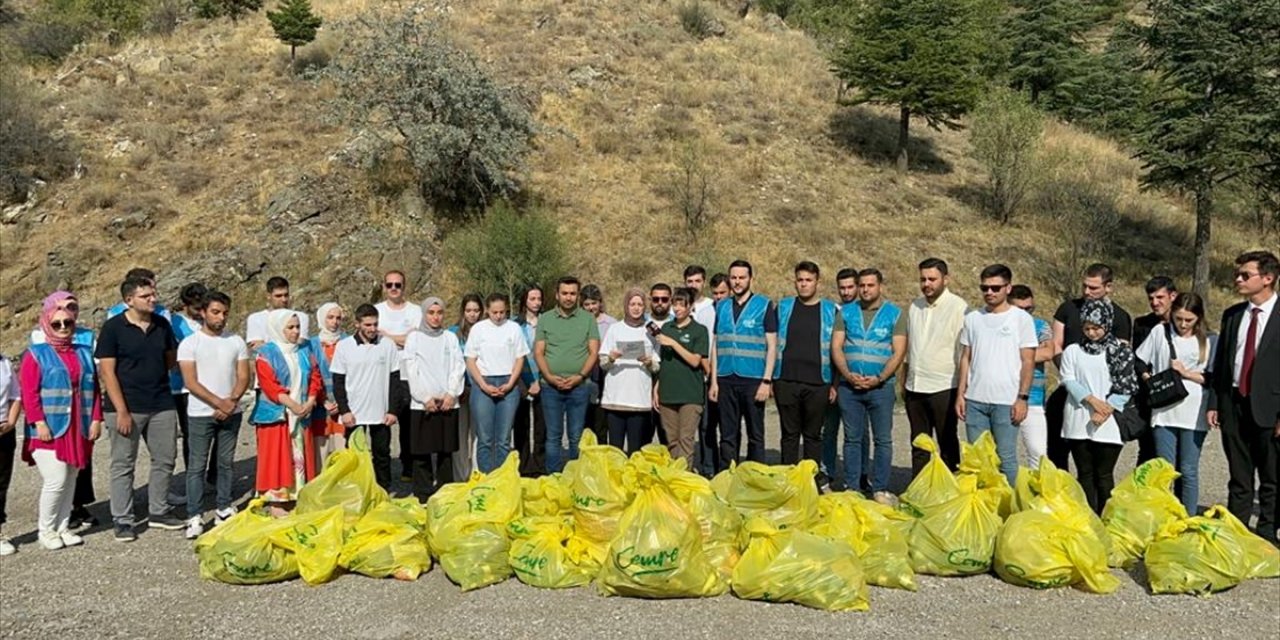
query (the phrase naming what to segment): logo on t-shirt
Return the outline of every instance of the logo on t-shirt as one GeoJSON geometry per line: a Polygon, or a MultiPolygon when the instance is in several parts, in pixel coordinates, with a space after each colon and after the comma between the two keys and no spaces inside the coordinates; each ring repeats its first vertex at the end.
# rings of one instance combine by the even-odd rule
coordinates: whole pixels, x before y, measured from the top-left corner
{"type": "Polygon", "coordinates": [[[876,338],[881,339],[885,338],[888,335],[889,331],[887,328],[882,327],[878,327],[872,331],[876,338]]]}
{"type": "Polygon", "coordinates": [[[756,326],[756,321],[752,319],[743,320],[742,325],[744,328],[751,329],[756,326]]]}

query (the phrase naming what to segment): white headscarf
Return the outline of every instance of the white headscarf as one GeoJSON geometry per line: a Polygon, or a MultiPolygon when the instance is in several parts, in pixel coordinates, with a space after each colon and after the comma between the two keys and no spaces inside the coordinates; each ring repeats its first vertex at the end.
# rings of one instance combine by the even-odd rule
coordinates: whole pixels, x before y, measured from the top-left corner
{"type": "Polygon", "coordinates": [[[326,327],[326,319],[331,310],[343,308],[335,302],[329,302],[320,306],[316,314],[319,330],[318,336],[322,344],[332,344],[338,342],[342,336],[341,330],[335,331],[329,331],[326,327]]]}
{"type": "Polygon", "coordinates": [[[267,319],[267,334],[271,342],[279,348],[287,364],[290,381],[289,387],[290,397],[299,402],[306,382],[301,380],[301,374],[298,356],[298,344],[285,340],[284,331],[290,319],[296,318],[296,312],[286,309],[278,309],[270,312],[267,319]]]}

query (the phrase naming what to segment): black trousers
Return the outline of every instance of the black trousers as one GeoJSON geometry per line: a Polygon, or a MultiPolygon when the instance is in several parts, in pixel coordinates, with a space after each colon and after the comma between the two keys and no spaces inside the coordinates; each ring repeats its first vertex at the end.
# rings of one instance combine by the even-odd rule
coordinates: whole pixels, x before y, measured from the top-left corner
{"type": "Polygon", "coordinates": [[[17,426],[15,428],[0,436],[0,525],[5,524],[7,517],[6,511],[7,493],[10,485],[16,449],[16,434],[17,426]]]}
{"type": "MultiPolygon", "coordinates": [[[[930,435],[937,442],[942,460],[953,471],[957,468],[959,461],[958,417],[955,412],[957,389],[952,389],[931,393],[921,393],[906,391],[904,399],[905,407],[910,426],[912,440],[920,434],[930,435]]],[[[912,459],[913,478],[925,467],[930,458],[930,453],[913,447],[911,455],[912,459]]],[[[846,483],[851,487],[855,486],[855,480],[846,479],[846,483]]]]}
{"type": "Polygon", "coordinates": [[[1062,431],[1065,414],[1065,407],[1068,395],[1065,386],[1059,386],[1047,399],[1045,407],[1047,439],[1046,455],[1057,468],[1065,470],[1069,468],[1070,446],[1062,437],[1062,431]]]}
{"type": "Polygon", "coordinates": [[[515,449],[520,457],[520,472],[522,476],[531,477],[542,476],[545,472],[545,457],[546,425],[540,399],[536,396],[531,400],[522,397],[518,406],[513,427],[515,449]]]}
{"type": "MultiPolygon", "coordinates": [[[[408,401],[396,411],[399,452],[399,459],[401,463],[401,476],[410,476],[412,467],[409,442],[411,419],[411,412],[408,401]]],[[[399,398],[409,398],[410,394],[407,381],[397,379],[397,383],[401,386],[399,398]]]]}
{"type": "Polygon", "coordinates": [[[452,464],[452,453],[430,453],[426,454],[410,454],[411,471],[414,496],[422,503],[426,503],[439,487],[453,481],[452,464]]]}
{"type": "Polygon", "coordinates": [[[719,424],[720,420],[719,403],[708,401],[705,405],[701,420],[698,449],[698,471],[705,477],[710,478],[728,467],[721,462],[719,447],[719,424]]]}
{"type": "Polygon", "coordinates": [[[1123,449],[1123,445],[1096,442],[1092,440],[1068,440],[1071,454],[1076,463],[1078,479],[1091,509],[1100,515],[1115,486],[1114,469],[1117,461],[1123,449]]]}
{"type": "Polygon", "coordinates": [[[650,410],[630,411],[605,410],[609,427],[609,433],[608,444],[623,450],[629,455],[652,441],[653,426],[650,410]]]}
{"type": "MultiPolygon", "coordinates": [[[[366,428],[368,432],[371,455],[377,484],[389,492],[392,486],[391,461],[390,449],[391,439],[391,427],[384,424],[374,424],[372,425],[356,425],[345,430],[345,436],[349,440],[356,429],[366,428]]],[[[406,422],[402,432],[408,429],[406,422]]]]}
{"type": "Polygon", "coordinates": [[[1149,403],[1148,395],[1145,390],[1140,390],[1135,400],[1135,404],[1143,421],[1149,427],[1138,437],[1138,456],[1136,465],[1140,465],[1157,457],[1155,442],[1154,429],[1152,423],[1152,409],[1149,403]]]}
{"type": "Polygon", "coordinates": [[[765,439],[764,422],[765,404],[754,399],[761,382],[760,380],[734,380],[727,378],[719,378],[717,385],[719,390],[718,401],[720,412],[720,463],[726,467],[731,462],[739,462],[741,442],[742,425],[745,420],[747,435],[747,460],[765,463],[765,439]]]}
{"type": "Polygon", "coordinates": [[[779,380],[774,383],[774,394],[781,426],[781,464],[796,464],[801,460],[803,447],[803,458],[821,464],[823,442],[822,431],[829,405],[830,385],[779,380]]]}
{"type": "Polygon", "coordinates": [[[1250,522],[1255,496],[1260,508],[1256,528],[1258,535],[1272,541],[1276,541],[1277,520],[1280,516],[1277,512],[1278,470],[1280,463],[1280,440],[1274,437],[1273,425],[1259,425],[1252,414],[1249,400],[1233,391],[1225,409],[1219,413],[1222,437],[1229,470],[1228,497],[1228,509],[1246,525],[1250,522]]]}
{"type": "Polygon", "coordinates": [[[661,424],[661,416],[657,410],[650,410],[649,419],[645,426],[644,432],[642,436],[643,441],[642,445],[653,443],[655,435],[659,443],[665,446],[669,444],[667,434],[665,429],[659,428],[661,424]]]}

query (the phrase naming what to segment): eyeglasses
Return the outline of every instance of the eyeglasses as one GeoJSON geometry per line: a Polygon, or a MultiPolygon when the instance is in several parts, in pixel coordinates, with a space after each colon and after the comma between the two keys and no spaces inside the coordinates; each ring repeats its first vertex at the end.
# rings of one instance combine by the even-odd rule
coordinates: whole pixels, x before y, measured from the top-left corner
{"type": "Polygon", "coordinates": [[[997,292],[1004,288],[1007,285],[980,285],[980,290],[985,293],[990,292],[997,292]]]}
{"type": "Polygon", "coordinates": [[[388,289],[398,290],[403,288],[404,284],[401,282],[385,282],[384,285],[385,288],[388,289]]]}
{"type": "Polygon", "coordinates": [[[664,296],[651,296],[651,302],[658,303],[666,303],[670,301],[670,297],[664,296]]]}
{"type": "Polygon", "coordinates": [[[1260,274],[1256,272],[1238,271],[1234,273],[1234,279],[1238,280],[1247,281],[1260,274]]]}
{"type": "Polygon", "coordinates": [[[73,329],[76,325],[76,321],[67,319],[69,320],[54,320],[50,322],[50,326],[55,330],[73,329]]]}

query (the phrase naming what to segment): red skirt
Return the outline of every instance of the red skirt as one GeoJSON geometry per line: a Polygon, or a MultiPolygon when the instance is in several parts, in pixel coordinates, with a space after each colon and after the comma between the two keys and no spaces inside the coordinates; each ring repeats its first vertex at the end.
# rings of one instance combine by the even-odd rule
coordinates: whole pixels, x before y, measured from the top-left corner
{"type": "MultiPolygon", "coordinates": [[[[287,423],[281,422],[256,427],[257,439],[257,456],[256,489],[259,494],[273,493],[280,498],[294,499],[301,488],[298,484],[295,469],[295,457],[294,444],[290,436],[287,423]]],[[[302,446],[301,457],[304,464],[303,475],[307,482],[317,475],[319,468],[318,457],[311,434],[311,429],[306,429],[306,436],[302,438],[302,446]]]]}

